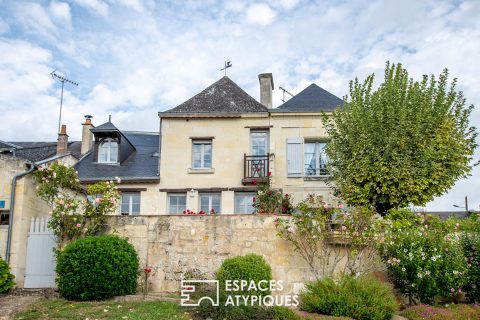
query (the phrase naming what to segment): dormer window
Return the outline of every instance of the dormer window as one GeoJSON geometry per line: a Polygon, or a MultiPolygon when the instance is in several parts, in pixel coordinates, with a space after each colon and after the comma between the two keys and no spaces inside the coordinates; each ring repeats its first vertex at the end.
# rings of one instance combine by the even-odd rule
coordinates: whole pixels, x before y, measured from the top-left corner
{"type": "Polygon", "coordinates": [[[106,138],[99,146],[98,153],[98,162],[101,163],[117,163],[118,161],[118,143],[114,140],[110,138],[106,138]]]}

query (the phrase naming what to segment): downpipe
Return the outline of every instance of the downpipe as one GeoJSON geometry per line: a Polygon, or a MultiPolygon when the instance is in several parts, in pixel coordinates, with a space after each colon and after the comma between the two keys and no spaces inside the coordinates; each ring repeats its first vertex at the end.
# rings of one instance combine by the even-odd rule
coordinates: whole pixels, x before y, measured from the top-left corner
{"type": "Polygon", "coordinates": [[[11,249],[11,242],[13,226],[14,215],[15,197],[15,193],[17,180],[31,173],[35,170],[35,166],[30,164],[30,168],[26,171],[18,174],[13,177],[11,185],[10,207],[9,214],[9,221],[7,239],[5,260],[8,265],[10,261],[11,249]]]}

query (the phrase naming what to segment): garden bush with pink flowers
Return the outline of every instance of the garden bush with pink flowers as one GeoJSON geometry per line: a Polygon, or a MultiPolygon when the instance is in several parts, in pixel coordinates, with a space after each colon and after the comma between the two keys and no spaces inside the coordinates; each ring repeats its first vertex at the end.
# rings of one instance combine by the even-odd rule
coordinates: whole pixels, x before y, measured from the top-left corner
{"type": "MultiPolygon", "coordinates": [[[[466,223],[452,219],[444,221],[435,216],[420,214],[415,214],[407,210],[393,210],[387,217],[387,225],[384,237],[380,241],[380,254],[387,267],[391,280],[396,288],[409,298],[409,302],[415,304],[419,302],[430,304],[445,301],[459,301],[465,294],[469,295],[471,290],[468,286],[470,274],[473,266],[465,249],[465,237],[476,232],[462,230],[466,223]]],[[[478,251],[472,250],[477,258],[478,264],[478,251]]]]}

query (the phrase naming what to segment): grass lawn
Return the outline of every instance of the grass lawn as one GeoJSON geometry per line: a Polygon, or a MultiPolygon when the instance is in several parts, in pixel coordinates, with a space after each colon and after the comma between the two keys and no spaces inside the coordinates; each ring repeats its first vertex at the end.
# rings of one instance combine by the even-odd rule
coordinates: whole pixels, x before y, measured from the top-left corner
{"type": "MultiPolygon", "coordinates": [[[[41,300],[31,305],[24,311],[20,312],[15,315],[14,319],[19,320],[47,319],[96,320],[104,319],[133,320],[169,319],[184,320],[199,319],[192,309],[191,313],[183,311],[176,302],[150,301],[142,301],[120,302],[109,301],[89,302],[76,302],[59,299],[53,300],[41,300]]],[[[305,314],[301,315],[296,315],[288,317],[282,316],[278,319],[313,320],[347,320],[350,318],[334,317],[321,315],[305,314]]]]}
{"type": "Polygon", "coordinates": [[[25,311],[16,314],[14,319],[18,320],[23,319],[27,320],[32,319],[79,319],[83,320],[108,319],[130,320],[171,319],[186,320],[192,318],[181,310],[177,303],[172,302],[150,301],[115,302],[111,301],[91,302],[75,302],[59,299],[57,300],[42,300],[32,305],[25,311]]]}

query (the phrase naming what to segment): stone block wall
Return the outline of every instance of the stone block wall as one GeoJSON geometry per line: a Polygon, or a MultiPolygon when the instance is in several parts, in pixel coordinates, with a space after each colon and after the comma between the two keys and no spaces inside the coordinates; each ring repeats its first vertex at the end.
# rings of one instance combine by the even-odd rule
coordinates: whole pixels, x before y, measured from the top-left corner
{"type": "Polygon", "coordinates": [[[150,287],[152,292],[180,292],[180,280],[187,274],[193,274],[212,279],[216,271],[226,257],[255,253],[263,256],[272,268],[273,278],[284,282],[285,288],[282,294],[297,293],[305,281],[313,278],[308,266],[298,253],[294,252],[289,243],[282,240],[277,236],[272,216],[254,215],[236,215],[180,216],[167,215],[163,216],[110,217],[111,231],[129,239],[139,253],[141,267],[150,266],[157,271],[150,277],[151,281],[150,287]]]}

